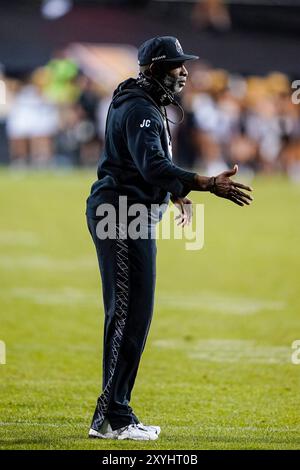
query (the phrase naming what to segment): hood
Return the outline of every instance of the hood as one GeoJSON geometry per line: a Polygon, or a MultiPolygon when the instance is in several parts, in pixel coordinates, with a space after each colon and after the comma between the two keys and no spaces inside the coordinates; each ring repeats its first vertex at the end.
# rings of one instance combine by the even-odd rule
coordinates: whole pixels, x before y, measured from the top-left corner
{"type": "Polygon", "coordinates": [[[136,79],[130,78],[120,83],[116,89],[113,94],[112,105],[115,108],[119,107],[123,102],[135,97],[140,96],[147,99],[151,100],[151,97],[137,86],[136,79]]]}

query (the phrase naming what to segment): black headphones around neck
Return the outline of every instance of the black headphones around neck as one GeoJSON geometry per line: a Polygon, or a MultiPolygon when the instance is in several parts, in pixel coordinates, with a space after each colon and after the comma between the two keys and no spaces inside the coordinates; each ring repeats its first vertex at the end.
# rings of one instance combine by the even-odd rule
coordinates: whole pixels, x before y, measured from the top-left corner
{"type": "Polygon", "coordinates": [[[152,80],[165,95],[169,101],[169,104],[173,104],[175,106],[180,109],[182,115],[179,121],[175,122],[169,119],[166,113],[166,119],[173,124],[179,124],[183,122],[184,118],[184,111],[181,105],[177,102],[173,93],[164,86],[159,78],[161,78],[162,74],[156,72],[159,72],[159,68],[158,70],[157,65],[158,64],[152,63],[149,68],[144,71],[145,72],[140,72],[140,75],[142,75],[151,82],[152,80]]]}

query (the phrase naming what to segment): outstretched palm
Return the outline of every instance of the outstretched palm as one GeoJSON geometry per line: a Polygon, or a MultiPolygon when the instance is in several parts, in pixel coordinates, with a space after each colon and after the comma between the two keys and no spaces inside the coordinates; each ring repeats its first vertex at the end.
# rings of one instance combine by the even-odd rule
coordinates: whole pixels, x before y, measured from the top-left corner
{"type": "Polygon", "coordinates": [[[214,178],[214,183],[211,190],[214,194],[220,197],[228,199],[240,206],[243,206],[244,204],[249,205],[252,200],[253,200],[252,196],[240,190],[252,191],[251,187],[236,182],[230,179],[230,177],[235,175],[238,170],[238,165],[234,165],[233,169],[225,171],[214,178]]]}

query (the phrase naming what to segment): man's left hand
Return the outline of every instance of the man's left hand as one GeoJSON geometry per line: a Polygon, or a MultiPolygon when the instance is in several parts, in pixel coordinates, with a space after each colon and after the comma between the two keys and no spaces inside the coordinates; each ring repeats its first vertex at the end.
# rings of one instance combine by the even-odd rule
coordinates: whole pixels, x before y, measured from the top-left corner
{"type": "Polygon", "coordinates": [[[172,195],[171,200],[175,206],[176,206],[180,213],[179,215],[175,217],[175,220],[178,220],[177,225],[183,227],[190,224],[192,220],[193,211],[192,202],[191,200],[185,197],[186,198],[173,197],[172,195]]]}

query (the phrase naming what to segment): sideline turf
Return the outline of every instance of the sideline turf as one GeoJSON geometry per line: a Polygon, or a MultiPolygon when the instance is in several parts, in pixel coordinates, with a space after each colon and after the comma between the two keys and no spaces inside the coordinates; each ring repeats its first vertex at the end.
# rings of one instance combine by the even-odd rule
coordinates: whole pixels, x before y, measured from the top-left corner
{"type": "Polygon", "coordinates": [[[156,442],[142,443],[88,440],[87,434],[100,382],[103,313],[95,253],[85,225],[84,209],[86,196],[95,176],[88,172],[42,173],[13,173],[3,170],[0,175],[0,339],[5,341],[7,349],[7,365],[0,365],[0,449],[300,449],[300,367],[291,363],[291,343],[300,337],[300,296],[299,292],[300,248],[300,186],[293,185],[283,178],[259,178],[253,182],[255,200],[251,208],[241,208],[207,194],[191,194],[194,201],[205,203],[205,245],[202,251],[185,251],[183,241],[159,241],[157,299],[154,319],[135,388],[132,403],[136,413],[144,423],[162,426],[161,438],[156,442]]]}

